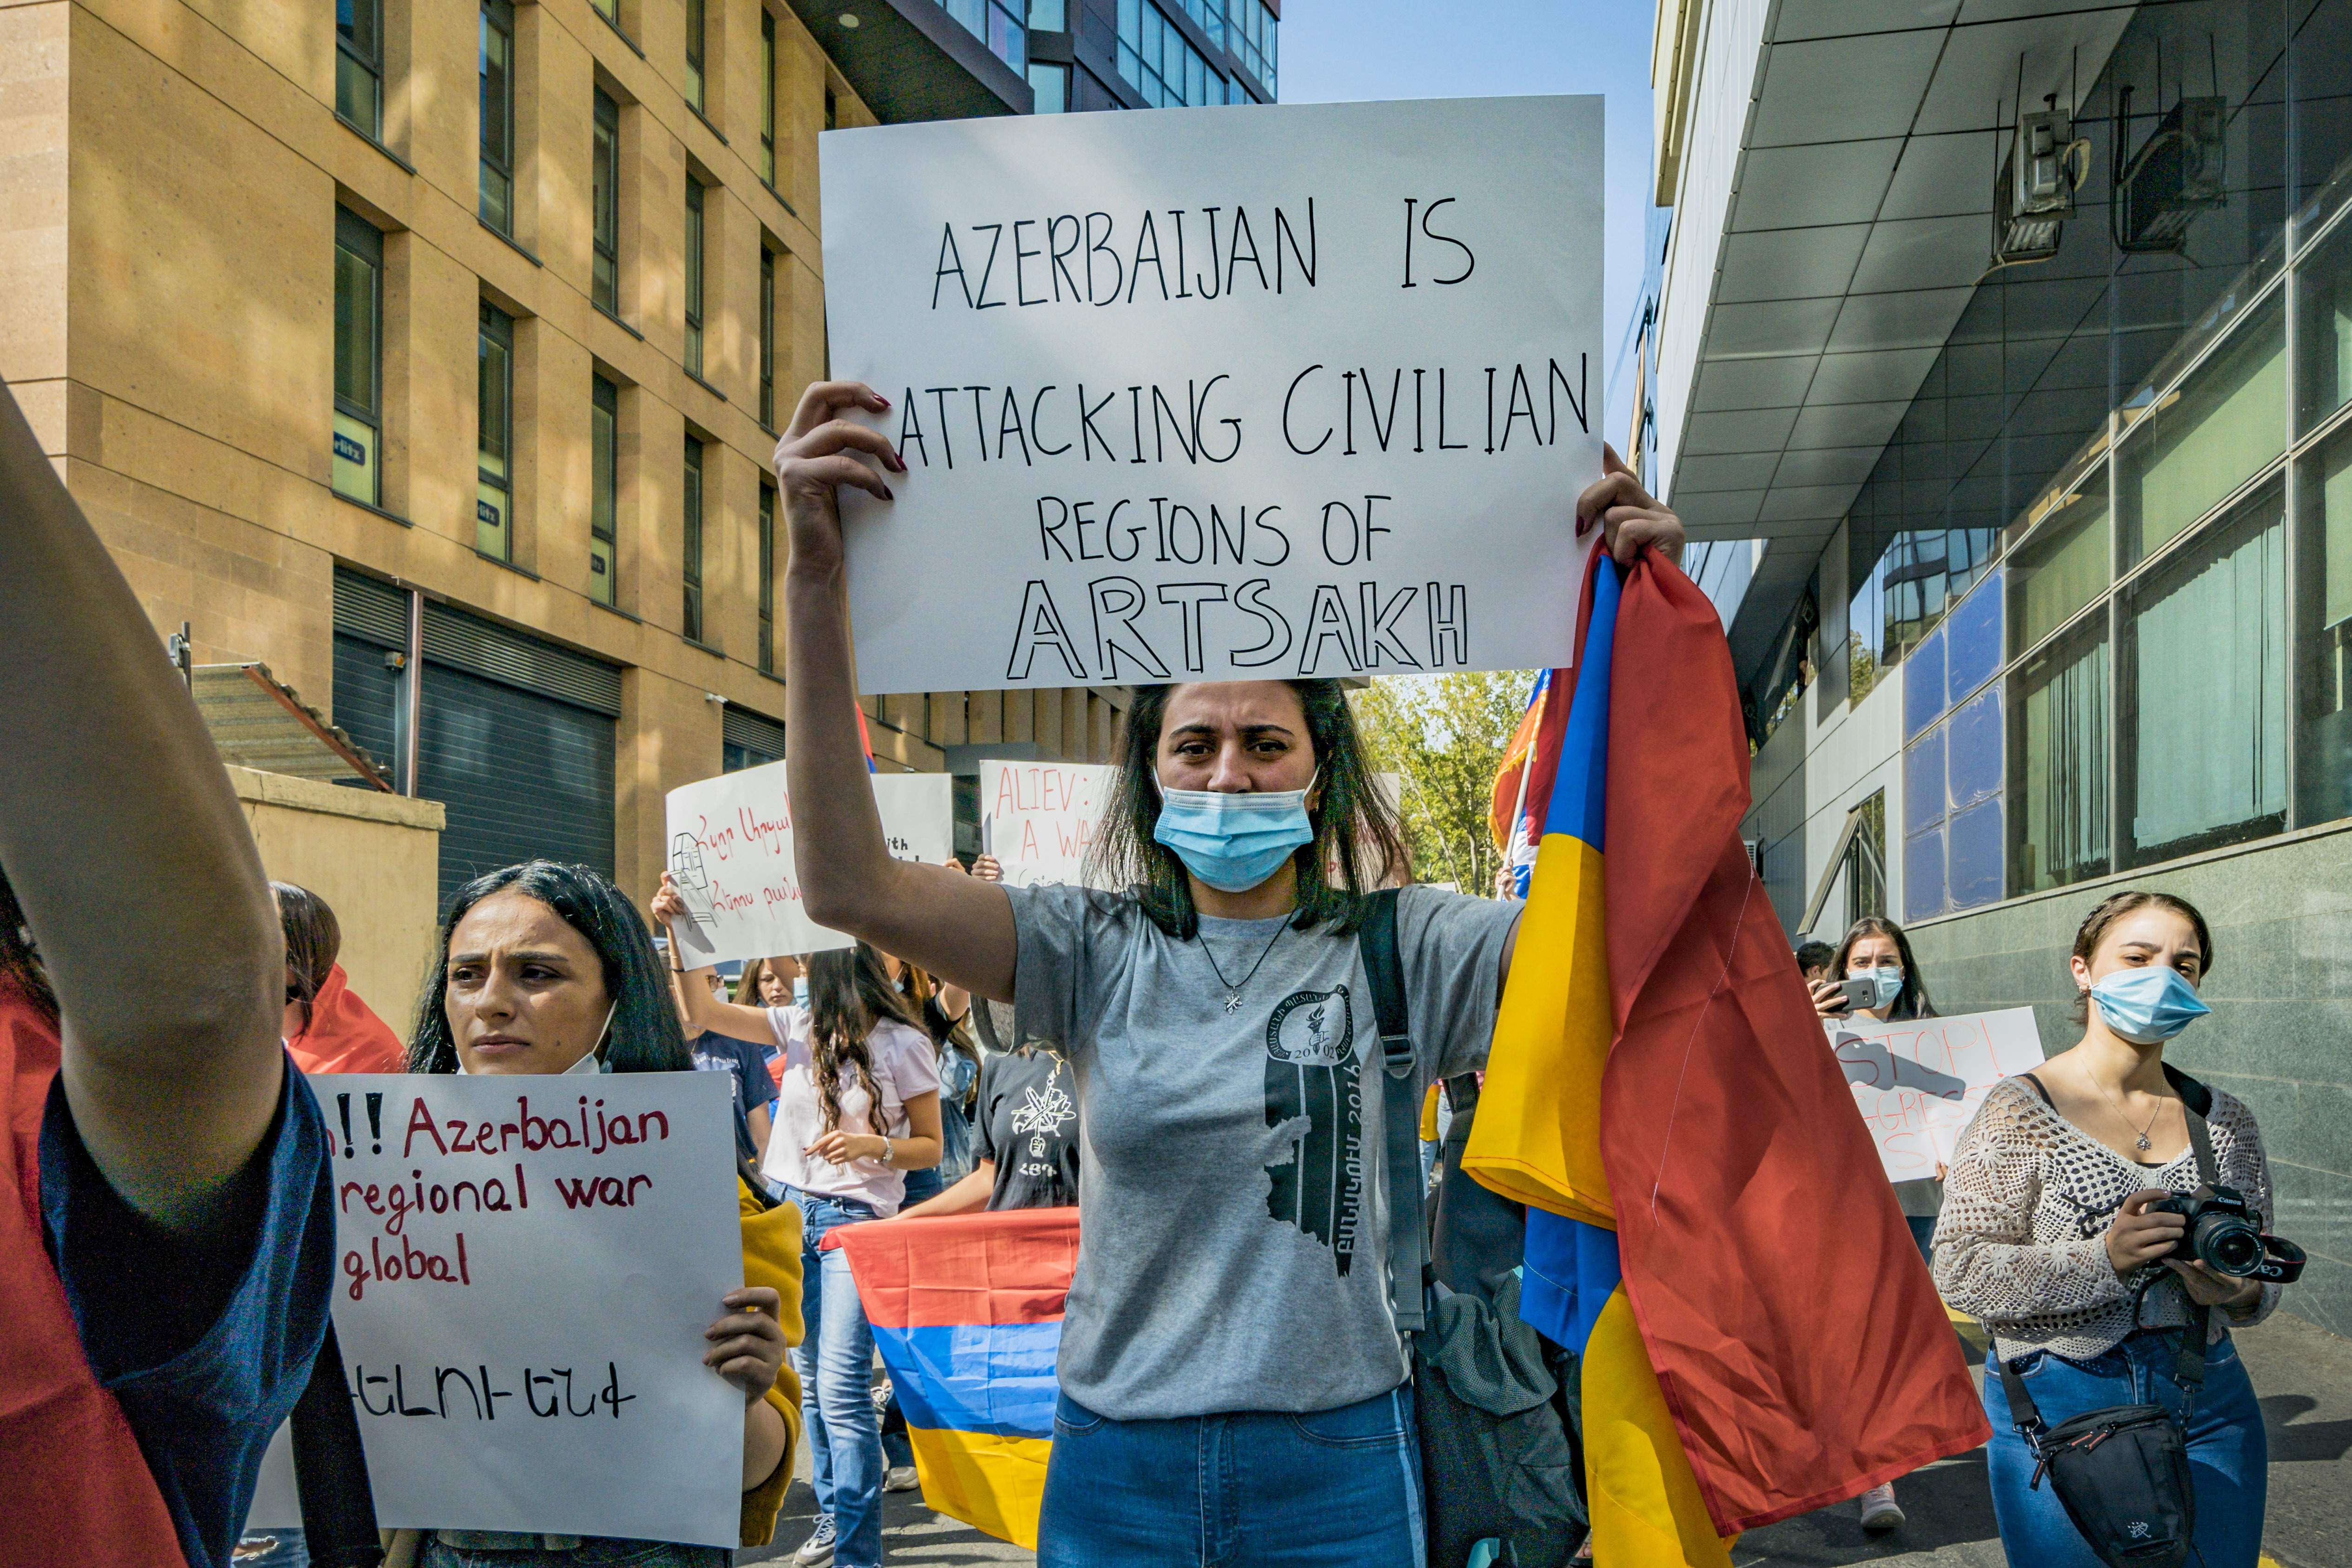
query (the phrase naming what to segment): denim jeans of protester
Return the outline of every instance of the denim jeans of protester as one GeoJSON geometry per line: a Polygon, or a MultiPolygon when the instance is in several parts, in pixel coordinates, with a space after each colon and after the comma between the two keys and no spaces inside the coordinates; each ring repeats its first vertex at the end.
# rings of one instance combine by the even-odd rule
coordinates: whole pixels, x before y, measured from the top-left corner
{"type": "Polygon", "coordinates": [[[1058,1400],[1040,1525],[1039,1568],[1419,1568],[1424,1559],[1424,1532],[1412,1390],[1407,1385],[1356,1404],[1312,1414],[1241,1413],[1159,1420],[1118,1421],[1095,1414],[1064,1394],[1058,1400]]]}
{"type": "Polygon", "coordinates": [[[833,1520],[838,1538],[835,1561],[840,1568],[877,1568],[882,1559],[881,1484],[885,1473],[878,1416],[872,1400],[873,1337],[843,1251],[819,1252],[818,1244],[833,1228],[877,1218],[874,1209],[862,1202],[787,1188],[803,1215],[803,1341],[790,1353],[803,1385],[803,1416],[817,1508],[833,1520]]]}
{"type": "MultiPolygon", "coordinates": [[[[2195,1495],[2195,1544],[2204,1568],[2256,1568],[2266,1500],[2266,1437],[2253,1390],[2233,1343],[2226,1337],[2210,1348],[2203,1388],[2191,1403],[2175,1371],[2182,1330],[2140,1330],[2104,1354],[2081,1363],[2046,1352],[2030,1352],[2014,1362],[2044,1422],[2052,1427],[2086,1411],[2135,1404],[2163,1405],[2178,1420],[2184,1410],[2195,1495]]],[[[2038,1568],[2101,1568],[2098,1560],[2072,1524],[2046,1477],[2038,1490],[2029,1487],[2037,1462],[2014,1426],[2006,1392],[1997,1369],[1988,1367],[1983,1385],[1984,1404],[1994,1432],[1987,1454],[1997,1522],[2009,1562],[2038,1568]]]]}

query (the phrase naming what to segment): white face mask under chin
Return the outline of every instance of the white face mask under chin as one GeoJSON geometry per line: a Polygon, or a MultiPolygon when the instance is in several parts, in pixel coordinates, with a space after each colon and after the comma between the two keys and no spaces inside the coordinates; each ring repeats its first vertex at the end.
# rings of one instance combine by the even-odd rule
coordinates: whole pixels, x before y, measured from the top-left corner
{"type": "MultiPolygon", "coordinates": [[[[600,1053],[604,1048],[614,1018],[617,1010],[617,998],[608,1009],[594,1048],[560,1075],[572,1075],[595,1073],[604,1071],[600,1053]]],[[[470,1075],[460,1052],[456,1071],[459,1075],[470,1075]]]]}

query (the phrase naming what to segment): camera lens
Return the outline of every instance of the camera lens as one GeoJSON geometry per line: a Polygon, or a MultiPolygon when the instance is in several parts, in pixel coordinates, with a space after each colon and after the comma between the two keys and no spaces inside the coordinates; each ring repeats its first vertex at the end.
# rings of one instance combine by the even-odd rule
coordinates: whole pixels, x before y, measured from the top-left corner
{"type": "Polygon", "coordinates": [[[2264,1249],[2259,1231],[2243,1218],[2229,1215],[2209,1214],[2197,1220],[2194,1240],[2195,1256],[2219,1272],[2242,1278],[2252,1275],[2261,1263],[2264,1249]]]}

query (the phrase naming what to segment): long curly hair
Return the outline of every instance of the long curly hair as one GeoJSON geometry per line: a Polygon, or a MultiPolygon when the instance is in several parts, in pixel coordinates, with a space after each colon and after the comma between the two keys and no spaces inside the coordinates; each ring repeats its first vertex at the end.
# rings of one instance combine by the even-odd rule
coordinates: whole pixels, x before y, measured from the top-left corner
{"type": "Polygon", "coordinates": [[[812,1066],[826,1132],[840,1124],[844,1071],[852,1074],[867,1097],[869,1126],[882,1134],[882,1096],[873,1074],[869,1036],[881,1021],[890,1019],[921,1033],[922,1027],[892,981],[879,951],[862,940],[853,947],[819,952],[807,958],[812,1066]]]}
{"type": "Polygon", "coordinates": [[[616,999],[603,1051],[606,1070],[615,1072],[688,1071],[693,1066],[660,959],[645,924],[628,899],[606,876],[586,866],[536,860],[502,868],[468,882],[452,896],[439,921],[436,958],[419,1001],[404,1065],[409,1072],[455,1073],[458,1061],[446,1010],[449,946],[454,928],[475,904],[493,894],[511,888],[546,904],[585,938],[598,955],[607,995],[616,999]]]}
{"type": "MultiPolygon", "coordinates": [[[[1378,788],[1341,685],[1328,679],[1285,681],[1301,703],[1318,775],[1309,821],[1314,839],[1295,852],[1299,907],[1292,924],[1300,930],[1328,920],[1343,936],[1360,925],[1369,906],[1369,895],[1410,863],[1397,815],[1378,788]]],[[[1197,931],[1198,918],[1187,874],[1179,856],[1153,838],[1162,801],[1155,784],[1158,747],[1172,685],[1139,686],[1123,724],[1118,768],[1097,836],[1089,853],[1089,880],[1100,887],[1130,887],[1149,917],[1173,938],[1188,939],[1197,931]]]]}

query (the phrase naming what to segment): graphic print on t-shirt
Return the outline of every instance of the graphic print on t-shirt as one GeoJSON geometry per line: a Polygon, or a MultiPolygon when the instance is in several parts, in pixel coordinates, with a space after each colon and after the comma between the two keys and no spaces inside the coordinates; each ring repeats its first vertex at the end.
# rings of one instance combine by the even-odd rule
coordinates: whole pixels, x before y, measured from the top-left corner
{"type": "Polygon", "coordinates": [[[1275,1009],[1268,1025],[1265,1124],[1291,1132],[1288,1158],[1265,1167],[1270,1183],[1268,1213],[1332,1248],[1339,1275],[1349,1273],[1360,1234],[1363,1183],[1360,1084],[1349,991],[1343,984],[1329,991],[1298,991],[1285,998],[1275,1009]]]}
{"type": "MultiPolygon", "coordinates": [[[[1024,1088],[1023,1104],[1014,1112],[1011,1124],[1014,1133],[1028,1135],[1028,1154],[1034,1159],[1044,1160],[1048,1152],[1047,1139],[1057,1134],[1062,1124],[1076,1116],[1077,1111],[1070,1096],[1061,1087],[1056,1079],[1049,1079],[1042,1091],[1035,1087],[1024,1088]]],[[[1051,1166],[1023,1166],[1027,1175],[1051,1175],[1051,1166]]],[[[1058,1073],[1060,1062],[1057,1056],[1055,1062],[1058,1073]]]]}

